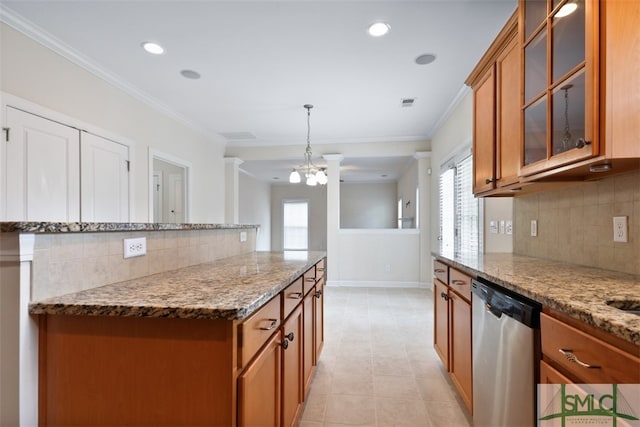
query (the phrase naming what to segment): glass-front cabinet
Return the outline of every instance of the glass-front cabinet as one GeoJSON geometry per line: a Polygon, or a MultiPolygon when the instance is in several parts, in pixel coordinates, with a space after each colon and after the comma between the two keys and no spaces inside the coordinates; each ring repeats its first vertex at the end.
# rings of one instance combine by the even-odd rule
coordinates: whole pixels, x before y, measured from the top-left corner
{"type": "Polygon", "coordinates": [[[523,130],[520,175],[527,176],[596,156],[599,149],[597,129],[598,119],[597,103],[598,93],[598,0],[520,0],[520,25],[523,61],[523,95],[522,116],[523,130]]]}

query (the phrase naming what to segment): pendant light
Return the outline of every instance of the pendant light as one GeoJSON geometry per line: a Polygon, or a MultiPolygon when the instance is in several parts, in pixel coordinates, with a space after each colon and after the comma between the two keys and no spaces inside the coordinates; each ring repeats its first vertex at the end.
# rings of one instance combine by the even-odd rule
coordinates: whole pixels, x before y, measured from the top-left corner
{"type": "Polygon", "coordinates": [[[315,165],[312,161],[312,153],[310,143],[310,111],[314,106],[310,104],[306,104],[303,106],[307,111],[307,144],[304,156],[305,160],[303,164],[297,168],[294,168],[289,175],[289,183],[299,183],[302,181],[301,174],[302,172],[305,178],[305,182],[307,186],[325,185],[328,180],[326,175],[325,168],[321,168],[315,165]]]}

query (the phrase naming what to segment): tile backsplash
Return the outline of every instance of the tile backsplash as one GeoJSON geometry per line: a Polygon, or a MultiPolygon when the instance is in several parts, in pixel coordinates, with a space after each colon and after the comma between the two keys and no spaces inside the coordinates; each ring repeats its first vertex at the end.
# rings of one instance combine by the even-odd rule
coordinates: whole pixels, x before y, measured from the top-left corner
{"type": "Polygon", "coordinates": [[[33,301],[145,276],[249,252],[255,251],[256,229],[223,229],[219,230],[208,230],[129,232],[36,234],[32,271],[33,275],[31,297],[33,301]],[[123,238],[147,237],[147,256],[123,259],[123,238]],[[240,242],[240,232],[247,232],[247,241],[240,242]]]}
{"type": "Polygon", "coordinates": [[[636,274],[640,274],[640,170],[595,181],[578,183],[568,187],[551,191],[516,197],[514,201],[515,235],[514,244],[514,253],[636,274]],[[613,216],[628,216],[628,243],[619,243],[613,241],[613,216]],[[537,220],[538,236],[533,238],[530,234],[531,220],[537,220]]]}

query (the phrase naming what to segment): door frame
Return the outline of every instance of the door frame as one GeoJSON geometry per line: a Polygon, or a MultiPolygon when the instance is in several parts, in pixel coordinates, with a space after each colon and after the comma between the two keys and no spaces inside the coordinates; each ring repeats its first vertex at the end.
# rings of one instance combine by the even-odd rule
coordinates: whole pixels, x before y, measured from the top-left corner
{"type": "Polygon", "coordinates": [[[153,164],[154,158],[185,169],[185,192],[184,190],[185,224],[190,222],[192,207],[191,203],[192,201],[192,163],[168,153],[163,152],[150,147],[149,146],[148,153],[148,220],[151,224],[154,222],[153,213],[153,207],[154,203],[153,196],[153,181],[154,169],[153,164]]]}

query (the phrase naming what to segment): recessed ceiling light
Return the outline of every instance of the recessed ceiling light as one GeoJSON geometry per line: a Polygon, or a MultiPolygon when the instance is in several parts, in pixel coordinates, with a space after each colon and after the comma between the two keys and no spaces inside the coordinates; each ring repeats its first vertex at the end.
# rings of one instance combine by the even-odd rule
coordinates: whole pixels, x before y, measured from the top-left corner
{"type": "Polygon", "coordinates": [[[419,65],[426,65],[431,63],[435,61],[436,57],[434,54],[424,54],[419,56],[415,59],[415,63],[419,65]]]}
{"type": "Polygon", "coordinates": [[[184,77],[190,79],[200,79],[201,75],[197,72],[193,70],[186,69],[179,72],[184,77]]]}
{"type": "Polygon", "coordinates": [[[384,35],[388,33],[390,29],[390,25],[386,23],[382,22],[378,22],[371,24],[368,28],[368,34],[373,37],[379,37],[384,35]]]}
{"type": "Polygon", "coordinates": [[[151,54],[158,55],[160,55],[164,53],[164,48],[160,45],[154,42],[150,42],[146,41],[148,42],[143,42],[141,45],[144,50],[151,54]]]}
{"type": "Polygon", "coordinates": [[[572,3],[567,3],[561,7],[559,11],[553,16],[557,18],[565,17],[571,14],[577,9],[578,5],[575,3],[570,2],[572,3]]]}

